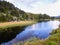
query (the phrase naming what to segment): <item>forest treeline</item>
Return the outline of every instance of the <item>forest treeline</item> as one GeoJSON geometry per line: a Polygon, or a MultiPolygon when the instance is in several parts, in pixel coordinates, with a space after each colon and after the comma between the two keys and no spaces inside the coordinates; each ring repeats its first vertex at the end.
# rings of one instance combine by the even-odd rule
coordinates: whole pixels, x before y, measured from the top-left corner
{"type": "Polygon", "coordinates": [[[2,1],[0,0],[0,22],[10,21],[14,21],[27,20],[37,20],[46,19],[50,19],[51,17],[46,14],[34,14],[25,12],[22,10],[14,6],[13,4],[6,1],[2,1]]]}

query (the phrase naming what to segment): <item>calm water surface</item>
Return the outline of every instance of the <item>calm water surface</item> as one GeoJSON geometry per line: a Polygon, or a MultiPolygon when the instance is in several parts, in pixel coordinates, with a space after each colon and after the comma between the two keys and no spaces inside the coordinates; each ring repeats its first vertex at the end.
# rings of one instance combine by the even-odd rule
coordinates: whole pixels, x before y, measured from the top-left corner
{"type": "Polygon", "coordinates": [[[51,33],[53,29],[55,29],[59,27],[60,22],[58,21],[50,21],[46,22],[42,22],[34,24],[25,28],[25,30],[16,36],[15,39],[12,40],[6,43],[0,44],[3,45],[11,45],[20,41],[23,41],[28,39],[32,37],[36,37],[42,39],[43,39],[47,38],[50,34],[48,33],[51,33]]]}

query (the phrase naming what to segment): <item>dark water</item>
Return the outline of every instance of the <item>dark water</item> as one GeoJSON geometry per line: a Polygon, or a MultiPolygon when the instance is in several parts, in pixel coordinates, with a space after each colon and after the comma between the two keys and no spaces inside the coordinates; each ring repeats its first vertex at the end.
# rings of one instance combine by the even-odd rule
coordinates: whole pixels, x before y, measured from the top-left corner
{"type": "Polygon", "coordinates": [[[16,36],[16,38],[6,43],[0,44],[3,45],[11,45],[20,41],[23,41],[32,37],[37,37],[41,39],[43,39],[47,38],[50,34],[48,33],[51,33],[53,29],[55,29],[59,27],[60,22],[58,21],[50,21],[46,22],[42,22],[34,24],[25,28],[25,30],[16,36]]]}

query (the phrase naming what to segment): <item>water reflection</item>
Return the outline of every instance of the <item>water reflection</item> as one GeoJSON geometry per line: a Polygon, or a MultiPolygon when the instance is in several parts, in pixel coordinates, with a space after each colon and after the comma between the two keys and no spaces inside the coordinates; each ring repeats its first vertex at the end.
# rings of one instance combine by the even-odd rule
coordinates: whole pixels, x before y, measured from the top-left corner
{"type": "Polygon", "coordinates": [[[13,45],[11,44],[16,43],[20,41],[23,41],[32,37],[37,37],[41,39],[43,39],[47,38],[50,34],[49,33],[54,29],[58,28],[60,23],[59,21],[49,21],[47,22],[43,22],[35,24],[31,25],[33,26],[28,26],[25,30],[16,36],[16,38],[11,41],[7,43],[1,44],[4,45],[13,45]]]}

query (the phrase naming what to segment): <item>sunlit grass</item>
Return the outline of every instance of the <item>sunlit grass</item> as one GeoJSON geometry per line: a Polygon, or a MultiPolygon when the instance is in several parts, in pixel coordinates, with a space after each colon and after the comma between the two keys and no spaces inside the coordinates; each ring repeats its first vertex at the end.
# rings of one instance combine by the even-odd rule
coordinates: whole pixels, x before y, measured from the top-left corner
{"type": "Polygon", "coordinates": [[[0,23],[0,28],[5,28],[18,26],[24,26],[29,25],[35,23],[35,21],[22,21],[18,22],[10,22],[0,23]]]}

